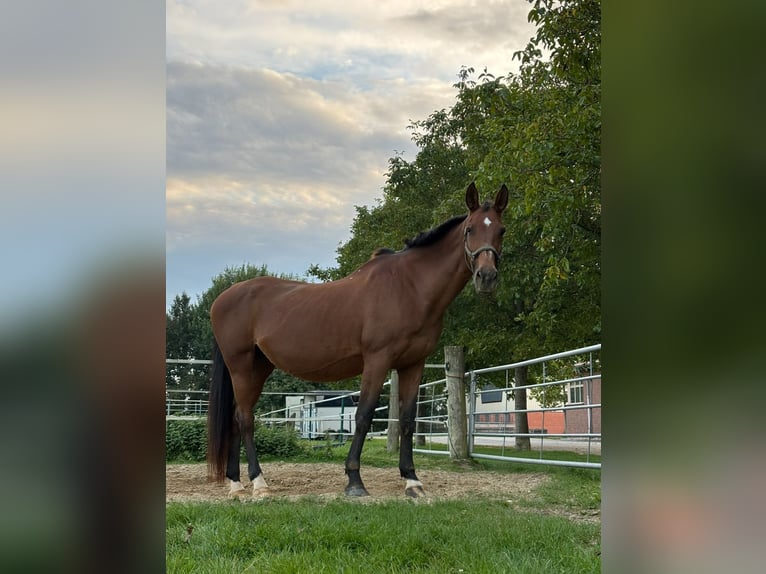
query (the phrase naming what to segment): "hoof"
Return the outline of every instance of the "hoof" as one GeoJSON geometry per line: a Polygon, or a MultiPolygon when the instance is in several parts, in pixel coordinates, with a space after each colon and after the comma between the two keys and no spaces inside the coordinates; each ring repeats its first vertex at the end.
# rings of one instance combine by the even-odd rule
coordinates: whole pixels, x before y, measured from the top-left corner
{"type": "Polygon", "coordinates": [[[368,491],[362,486],[354,485],[356,486],[347,486],[344,491],[345,495],[347,496],[360,497],[369,496],[368,491]]]}
{"type": "Polygon", "coordinates": [[[254,489],[252,494],[253,498],[258,499],[268,497],[270,497],[272,494],[269,487],[265,487],[263,488],[254,489]]]}
{"type": "Polygon", "coordinates": [[[405,493],[408,497],[415,498],[421,498],[427,496],[421,485],[416,487],[405,488],[405,493]]]}
{"type": "Polygon", "coordinates": [[[245,488],[240,481],[230,481],[230,486],[228,496],[234,498],[236,498],[245,495],[247,492],[245,488]]]}
{"type": "Polygon", "coordinates": [[[405,493],[408,497],[415,498],[421,498],[427,496],[423,488],[422,483],[416,480],[410,480],[408,479],[406,484],[405,493]]]}

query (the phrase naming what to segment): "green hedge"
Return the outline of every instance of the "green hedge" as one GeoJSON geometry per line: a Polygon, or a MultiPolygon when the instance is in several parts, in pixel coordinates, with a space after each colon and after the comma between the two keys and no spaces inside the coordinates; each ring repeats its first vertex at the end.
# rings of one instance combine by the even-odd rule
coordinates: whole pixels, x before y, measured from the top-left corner
{"type": "MultiPolygon", "coordinates": [[[[206,419],[196,419],[192,420],[166,420],[166,461],[204,462],[206,458],[207,442],[206,419]]],[[[256,421],[255,434],[255,441],[259,456],[270,456],[285,458],[303,454],[303,449],[299,441],[297,433],[292,428],[280,427],[266,427],[256,421]]],[[[243,447],[240,455],[246,460],[243,447]]]]}

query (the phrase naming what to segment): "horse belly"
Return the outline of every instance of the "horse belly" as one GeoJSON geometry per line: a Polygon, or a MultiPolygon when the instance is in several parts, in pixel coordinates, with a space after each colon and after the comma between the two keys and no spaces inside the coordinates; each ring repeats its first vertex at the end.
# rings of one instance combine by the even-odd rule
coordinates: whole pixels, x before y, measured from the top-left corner
{"type": "Polygon", "coordinates": [[[330,382],[352,377],[361,373],[364,365],[361,354],[340,352],[322,349],[321,344],[303,344],[273,345],[268,340],[258,342],[259,348],[274,365],[281,370],[299,378],[315,382],[330,382]]]}

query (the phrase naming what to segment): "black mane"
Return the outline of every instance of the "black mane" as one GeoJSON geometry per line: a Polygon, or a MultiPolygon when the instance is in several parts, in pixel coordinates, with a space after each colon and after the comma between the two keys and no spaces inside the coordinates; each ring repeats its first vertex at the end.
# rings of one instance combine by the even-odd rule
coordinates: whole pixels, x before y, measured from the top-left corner
{"type": "Polygon", "coordinates": [[[405,250],[410,248],[423,247],[431,245],[439,241],[455,227],[466,219],[468,215],[460,215],[452,218],[432,229],[428,231],[421,232],[415,237],[411,239],[405,240],[405,250]]]}
{"type": "MultiPolygon", "coordinates": [[[[432,229],[427,231],[421,232],[415,237],[411,239],[404,239],[405,246],[402,251],[412,248],[423,247],[431,245],[439,241],[455,227],[466,219],[468,215],[460,215],[452,218],[432,229]]],[[[371,254],[371,260],[383,255],[387,255],[397,253],[393,250],[388,248],[378,248],[371,254]]]]}

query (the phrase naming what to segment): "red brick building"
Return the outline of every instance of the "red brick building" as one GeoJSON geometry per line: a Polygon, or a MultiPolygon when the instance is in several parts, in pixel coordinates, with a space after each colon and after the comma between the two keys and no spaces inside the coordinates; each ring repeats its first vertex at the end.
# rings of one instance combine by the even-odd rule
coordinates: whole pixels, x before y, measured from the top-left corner
{"type": "MultiPolygon", "coordinates": [[[[564,433],[586,433],[590,432],[601,433],[601,407],[564,410],[565,428],[564,433]],[[590,411],[592,428],[588,429],[588,411],[590,411]]],[[[576,383],[568,383],[567,388],[567,406],[601,404],[601,380],[600,375],[598,378],[590,379],[576,383]]]]}
{"type": "MultiPolygon", "coordinates": [[[[547,411],[535,411],[541,407],[533,398],[528,397],[528,423],[530,431],[550,434],[601,433],[601,407],[547,411]],[[588,409],[591,413],[591,429],[588,428],[588,409]]],[[[514,405],[507,393],[490,389],[481,392],[476,400],[475,429],[480,432],[495,432],[502,433],[515,431],[515,418],[512,412],[514,405]]],[[[566,407],[601,404],[601,377],[566,384],[566,407]]]]}

